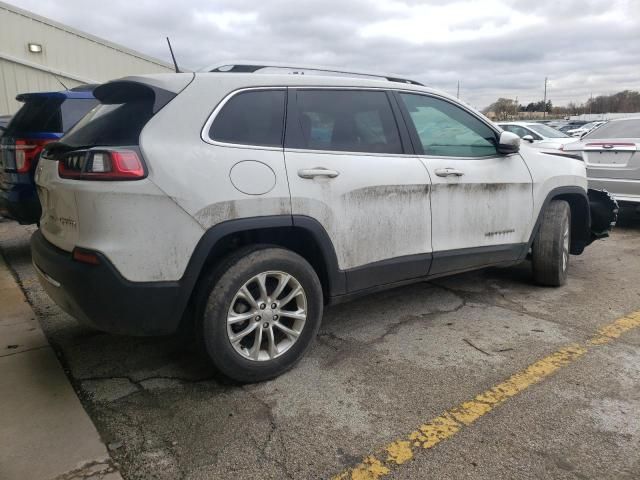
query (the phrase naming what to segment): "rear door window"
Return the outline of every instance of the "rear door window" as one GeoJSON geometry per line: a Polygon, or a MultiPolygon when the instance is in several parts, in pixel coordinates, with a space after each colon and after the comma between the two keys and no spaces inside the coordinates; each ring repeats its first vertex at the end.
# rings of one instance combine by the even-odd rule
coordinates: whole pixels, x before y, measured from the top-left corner
{"type": "Polygon", "coordinates": [[[399,133],[389,101],[385,92],[379,91],[335,90],[298,90],[296,96],[296,111],[301,133],[300,137],[292,147],[309,149],[353,152],[398,154],[403,153],[399,133]]]}
{"type": "Polygon", "coordinates": [[[260,90],[240,92],[228,100],[214,119],[209,131],[209,136],[212,140],[227,143],[247,145],[281,147],[283,143],[283,133],[286,91],[282,90],[260,90]]]}

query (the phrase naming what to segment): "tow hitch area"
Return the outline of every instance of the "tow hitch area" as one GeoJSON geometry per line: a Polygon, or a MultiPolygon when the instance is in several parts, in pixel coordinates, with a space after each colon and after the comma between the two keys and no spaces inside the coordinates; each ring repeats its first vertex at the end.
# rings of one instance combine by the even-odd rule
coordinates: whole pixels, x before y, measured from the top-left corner
{"type": "Polygon", "coordinates": [[[617,201],[605,190],[600,190],[588,189],[588,196],[590,205],[591,221],[591,234],[590,243],[594,240],[608,237],[609,233],[616,224],[619,207],[617,201]]]}

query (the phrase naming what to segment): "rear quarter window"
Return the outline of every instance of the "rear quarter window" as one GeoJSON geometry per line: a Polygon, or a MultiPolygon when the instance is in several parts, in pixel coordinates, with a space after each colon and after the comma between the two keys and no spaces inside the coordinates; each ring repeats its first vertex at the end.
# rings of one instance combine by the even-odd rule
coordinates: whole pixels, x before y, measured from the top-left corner
{"type": "Polygon", "coordinates": [[[285,104],[285,90],[257,90],[253,91],[240,92],[229,99],[223,106],[216,116],[209,130],[209,136],[211,140],[227,143],[260,146],[283,146],[283,131],[285,104]]]}

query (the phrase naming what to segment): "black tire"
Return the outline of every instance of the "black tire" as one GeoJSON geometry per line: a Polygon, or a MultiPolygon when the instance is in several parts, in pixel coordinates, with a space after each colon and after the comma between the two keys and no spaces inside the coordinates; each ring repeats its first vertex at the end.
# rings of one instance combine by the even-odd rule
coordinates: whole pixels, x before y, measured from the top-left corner
{"type": "Polygon", "coordinates": [[[544,210],[540,226],[532,246],[532,260],[533,276],[536,283],[547,286],[560,286],[566,283],[570,255],[568,249],[571,239],[571,211],[568,203],[563,200],[552,200],[544,210]]]}
{"type": "MultiPolygon", "coordinates": [[[[244,383],[258,382],[273,378],[292,368],[302,357],[315,337],[320,326],[323,313],[323,297],[321,284],[315,271],[307,261],[296,253],[279,247],[255,246],[241,249],[224,259],[203,280],[197,293],[195,332],[196,340],[217,371],[229,379],[244,383]],[[267,360],[257,361],[246,358],[233,347],[227,331],[227,317],[234,298],[244,284],[257,275],[268,271],[277,271],[289,274],[297,281],[304,291],[306,299],[307,316],[299,335],[290,347],[283,353],[267,360]]],[[[281,333],[274,325],[273,331],[281,333]]]]}

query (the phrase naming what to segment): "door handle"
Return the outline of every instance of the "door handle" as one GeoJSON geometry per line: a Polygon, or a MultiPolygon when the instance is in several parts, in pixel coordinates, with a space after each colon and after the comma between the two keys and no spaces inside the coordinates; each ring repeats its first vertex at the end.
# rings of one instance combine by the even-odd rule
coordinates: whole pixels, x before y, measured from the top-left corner
{"type": "Polygon", "coordinates": [[[316,167],[309,169],[302,169],[298,170],[298,176],[302,178],[311,179],[320,176],[324,176],[330,178],[334,178],[339,175],[339,171],[327,169],[323,167],[316,167]]]}
{"type": "Polygon", "coordinates": [[[448,168],[444,168],[436,169],[435,172],[436,175],[442,177],[456,176],[457,178],[465,174],[461,171],[454,168],[446,167],[448,168]]]}

